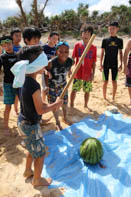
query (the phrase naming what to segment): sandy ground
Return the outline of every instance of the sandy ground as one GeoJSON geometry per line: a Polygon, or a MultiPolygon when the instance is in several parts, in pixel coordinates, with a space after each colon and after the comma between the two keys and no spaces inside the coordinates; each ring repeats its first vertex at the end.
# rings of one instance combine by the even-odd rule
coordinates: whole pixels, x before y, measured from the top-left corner
{"type": "MultiPolygon", "coordinates": [[[[39,188],[37,190],[33,188],[31,183],[31,179],[27,180],[23,179],[23,173],[25,165],[26,151],[25,149],[21,147],[20,142],[21,140],[17,128],[17,118],[14,114],[13,107],[12,108],[9,124],[11,130],[12,136],[6,138],[3,134],[3,117],[4,107],[2,97],[0,99],[0,197],[58,197],[64,192],[63,188],[49,189],[47,187],[39,188]]],[[[97,119],[99,115],[103,113],[108,107],[113,106],[117,107],[119,112],[120,112],[126,117],[131,117],[131,107],[128,106],[129,100],[128,91],[125,85],[125,77],[122,72],[119,74],[117,96],[116,94],[116,101],[114,104],[111,102],[112,94],[112,85],[110,80],[108,87],[108,96],[109,102],[103,100],[102,91],[102,76],[99,70],[99,65],[100,49],[102,38],[96,37],[94,43],[97,47],[98,51],[98,55],[96,71],[95,78],[93,84],[93,90],[91,94],[89,102],[89,107],[93,110],[90,113],[87,108],[86,110],[83,105],[83,96],[84,96],[82,91],[78,93],[75,102],[75,108],[71,110],[70,106],[68,116],[70,120],[76,122],[89,115],[93,118],[97,119]]],[[[49,123],[42,128],[43,132],[50,130],[55,129],[55,121],[53,117],[51,112],[43,116],[45,119],[51,117],[49,123]]],[[[70,38],[67,39],[70,45],[70,54],[71,54],[74,44],[77,40],[70,38]]],[[[124,36],[124,48],[128,40],[128,38],[124,36]]],[[[43,37],[43,42],[47,41],[47,37],[43,37]]],[[[62,113],[60,109],[60,118],[62,121],[62,113]]],[[[64,128],[68,126],[62,122],[62,125],[64,128]]],[[[69,96],[71,91],[71,86],[69,89],[69,96]]],[[[40,81],[40,75],[39,78],[40,81]]]]}

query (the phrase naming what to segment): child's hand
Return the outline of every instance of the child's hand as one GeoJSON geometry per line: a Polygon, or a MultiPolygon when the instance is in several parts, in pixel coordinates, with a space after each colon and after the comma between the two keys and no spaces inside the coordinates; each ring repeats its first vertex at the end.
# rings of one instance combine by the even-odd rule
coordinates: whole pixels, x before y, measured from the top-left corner
{"type": "Polygon", "coordinates": [[[69,79],[72,74],[72,72],[71,69],[68,73],[68,74],[69,79]]]}
{"type": "Polygon", "coordinates": [[[52,77],[52,76],[50,72],[46,70],[45,71],[45,76],[46,74],[49,78],[50,80],[52,77]]]}
{"type": "Polygon", "coordinates": [[[123,71],[125,75],[128,75],[129,72],[127,67],[125,67],[123,71]]]}
{"type": "Polygon", "coordinates": [[[122,70],[122,65],[120,65],[118,69],[119,72],[123,71],[122,70]]]}
{"type": "Polygon", "coordinates": [[[56,102],[58,104],[56,108],[57,111],[60,107],[62,107],[63,103],[63,99],[60,99],[60,97],[57,97],[56,102]]]}
{"type": "Polygon", "coordinates": [[[102,73],[103,69],[103,66],[101,64],[99,69],[102,73]]]}
{"type": "Polygon", "coordinates": [[[3,90],[0,86],[0,96],[3,96],[3,90]]]}

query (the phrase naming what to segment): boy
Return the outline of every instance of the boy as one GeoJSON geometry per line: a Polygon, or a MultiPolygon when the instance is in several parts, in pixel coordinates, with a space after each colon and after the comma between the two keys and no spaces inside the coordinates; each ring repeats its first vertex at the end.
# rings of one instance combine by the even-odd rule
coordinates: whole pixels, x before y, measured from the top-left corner
{"type": "Polygon", "coordinates": [[[119,38],[116,36],[119,29],[119,25],[118,22],[113,22],[112,24],[111,22],[108,28],[108,31],[110,35],[110,37],[105,39],[103,39],[101,48],[100,65],[100,70],[103,71],[103,81],[104,79],[103,88],[103,95],[104,99],[106,99],[106,95],[108,82],[109,74],[109,70],[111,70],[112,74],[112,86],[113,84],[112,98],[113,102],[114,102],[117,89],[117,81],[118,71],[121,71],[122,69],[122,62],[123,56],[122,52],[123,46],[123,40],[120,38],[119,38]],[[120,65],[118,69],[118,52],[119,50],[120,58],[120,65]],[[103,61],[103,57],[104,59],[104,64],[103,61]]]}
{"type": "MultiPolygon", "coordinates": [[[[24,29],[23,34],[23,39],[26,45],[30,46],[37,45],[40,43],[41,34],[38,28],[34,27],[28,27],[24,29]]],[[[50,119],[50,118],[46,120],[41,119],[40,122],[41,126],[42,125],[49,121],[50,119]]]]}
{"type": "Polygon", "coordinates": [[[4,46],[5,53],[0,56],[0,70],[3,65],[4,73],[4,81],[3,85],[4,99],[5,108],[4,115],[4,134],[6,135],[10,135],[8,123],[9,121],[9,117],[11,109],[11,105],[14,104],[15,99],[16,91],[12,86],[14,78],[14,76],[10,70],[12,66],[16,63],[18,59],[16,54],[14,53],[13,48],[12,38],[9,36],[5,36],[1,38],[1,42],[5,45],[4,46]]]}
{"type": "MultiPolygon", "coordinates": [[[[48,39],[48,43],[44,45],[43,46],[43,50],[47,56],[48,60],[53,59],[51,58],[55,57],[56,53],[56,45],[59,39],[59,34],[56,32],[51,32],[49,35],[48,39]]],[[[45,101],[45,98],[48,91],[48,76],[43,73],[42,78],[42,82],[43,92],[42,90],[43,101],[45,101]]]]}
{"type": "Polygon", "coordinates": [[[13,29],[10,34],[12,38],[13,42],[13,48],[14,52],[18,52],[21,48],[20,41],[21,43],[21,30],[18,28],[14,29],[13,29]]]}
{"type": "Polygon", "coordinates": [[[130,106],[131,104],[131,52],[130,54],[131,50],[131,40],[129,40],[125,49],[124,56],[124,72],[126,76],[126,85],[128,88],[129,95],[130,101],[130,106]],[[128,59],[128,55],[129,53],[129,57],[128,59]]]}
{"type": "MultiPolygon", "coordinates": [[[[18,52],[21,48],[20,41],[21,43],[21,30],[19,28],[15,28],[14,30],[13,28],[10,34],[12,38],[13,42],[13,50],[14,52],[18,52]]],[[[20,98],[20,89],[18,89],[20,88],[16,89],[16,93],[17,93],[15,98],[14,109],[17,115],[18,115],[18,101],[19,99],[17,98],[20,98]]]]}
{"type": "MultiPolygon", "coordinates": [[[[74,107],[74,103],[77,91],[78,92],[83,86],[83,90],[85,94],[84,97],[84,107],[88,108],[89,111],[88,104],[90,92],[92,89],[92,81],[94,78],[96,63],[96,54],[97,50],[95,46],[93,45],[92,44],[87,54],[84,59],[82,64],[75,76],[74,78],[71,95],[71,107],[74,107]]],[[[73,59],[76,59],[76,64],[78,63],[79,59],[81,56],[92,35],[93,33],[93,28],[89,26],[90,27],[84,27],[81,31],[81,36],[83,41],[81,42],[76,43],[76,44],[73,50],[73,54],[72,55],[73,59]]]]}
{"type": "Polygon", "coordinates": [[[40,41],[41,35],[41,34],[38,28],[34,27],[28,27],[24,29],[23,34],[23,38],[26,45],[31,45],[29,46],[34,45],[38,45],[40,41]]]}
{"type": "Polygon", "coordinates": [[[39,119],[41,115],[45,113],[53,110],[57,110],[62,104],[62,100],[59,99],[54,103],[50,105],[42,102],[40,87],[40,84],[36,80],[38,74],[42,74],[44,68],[48,63],[47,57],[42,51],[42,47],[39,45],[35,46],[27,46],[23,48],[19,53],[19,60],[23,60],[16,63],[11,69],[15,76],[13,84],[14,87],[21,87],[21,111],[18,118],[18,125],[19,131],[24,141],[26,149],[28,150],[26,161],[26,165],[24,175],[25,179],[33,176],[32,184],[34,187],[43,186],[47,186],[51,184],[52,180],[51,178],[42,178],[41,176],[46,150],[39,123],[39,119]],[[34,160],[34,173],[32,170],[32,164],[34,160]]]}
{"type": "MultiPolygon", "coordinates": [[[[70,70],[70,69],[73,64],[73,59],[69,58],[69,46],[67,42],[66,42],[60,41],[57,46],[56,57],[50,60],[47,68],[50,72],[52,77],[48,80],[49,89],[48,102],[51,103],[55,102],[57,98],[58,97],[60,96],[66,84],[66,78],[67,74],[70,70]]],[[[71,124],[71,123],[67,118],[67,109],[68,97],[68,93],[67,91],[64,97],[64,103],[62,107],[63,113],[63,117],[64,115],[63,121],[67,124],[71,124]]],[[[59,116],[57,111],[53,111],[54,116],[56,121],[56,129],[58,130],[62,130],[62,127],[59,120],[58,116],[59,116]]]]}

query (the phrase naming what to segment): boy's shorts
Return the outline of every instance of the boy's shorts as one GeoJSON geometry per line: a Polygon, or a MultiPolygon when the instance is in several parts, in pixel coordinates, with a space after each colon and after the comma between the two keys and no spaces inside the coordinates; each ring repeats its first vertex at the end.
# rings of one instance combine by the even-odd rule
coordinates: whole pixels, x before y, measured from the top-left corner
{"type": "MultiPolygon", "coordinates": [[[[58,96],[59,97],[60,96],[65,86],[65,83],[64,85],[58,86],[54,88],[51,88],[49,87],[48,101],[50,104],[55,102],[58,96]]],[[[63,104],[67,104],[68,102],[68,92],[67,90],[63,99],[64,100],[63,104]]]]}
{"type": "Polygon", "coordinates": [[[90,81],[86,81],[78,79],[74,79],[73,83],[72,90],[77,92],[80,91],[80,90],[83,86],[83,91],[86,93],[90,92],[91,90],[92,92],[92,82],[90,81]]]}
{"type": "Polygon", "coordinates": [[[18,121],[18,126],[19,132],[21,136],[23,141],[24,141],[24,144],[26,148],[32,156],[34,158],[43,157],[41,156],[45,155],[46,151],[45,144],[44,146],[44,141],[41,130],[40,125],[38,124],[31,125],[29,124],[24,120],[20,121],[18,121]]]}
{"type": "Polygon", "coordinates": [[[102,73],[103,79],[104,81],[108,81],[109,77],[109,70],[111,70],[112,77],[112,81],[116,81],[118,78],[118,68],[116,67],[111,68],[105,67],[104,68],[102,73]]]}
{"type": "Polygon", "coordinates": [[[127,87],[131,87],[131,77],[126,77],[126,85],[127,87]]]}
{"type": "Polygon", "coordinates": [[[14,104],[15,100],[16,93],[16,89],[11,86],[13,85],[9,83],[5,83],[3,84],[4,96],[4,104],[11,104],[9,105],[14,104]]]}

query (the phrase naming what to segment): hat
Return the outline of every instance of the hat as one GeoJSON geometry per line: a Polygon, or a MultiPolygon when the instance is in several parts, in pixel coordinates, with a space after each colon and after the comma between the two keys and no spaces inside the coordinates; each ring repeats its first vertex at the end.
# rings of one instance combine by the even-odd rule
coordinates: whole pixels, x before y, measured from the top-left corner
{"type": "Polygon", "coordinates": [[[119,26],[118,22],[112,22],[108,25],[111,26],[119,27],[119,26]]]}

